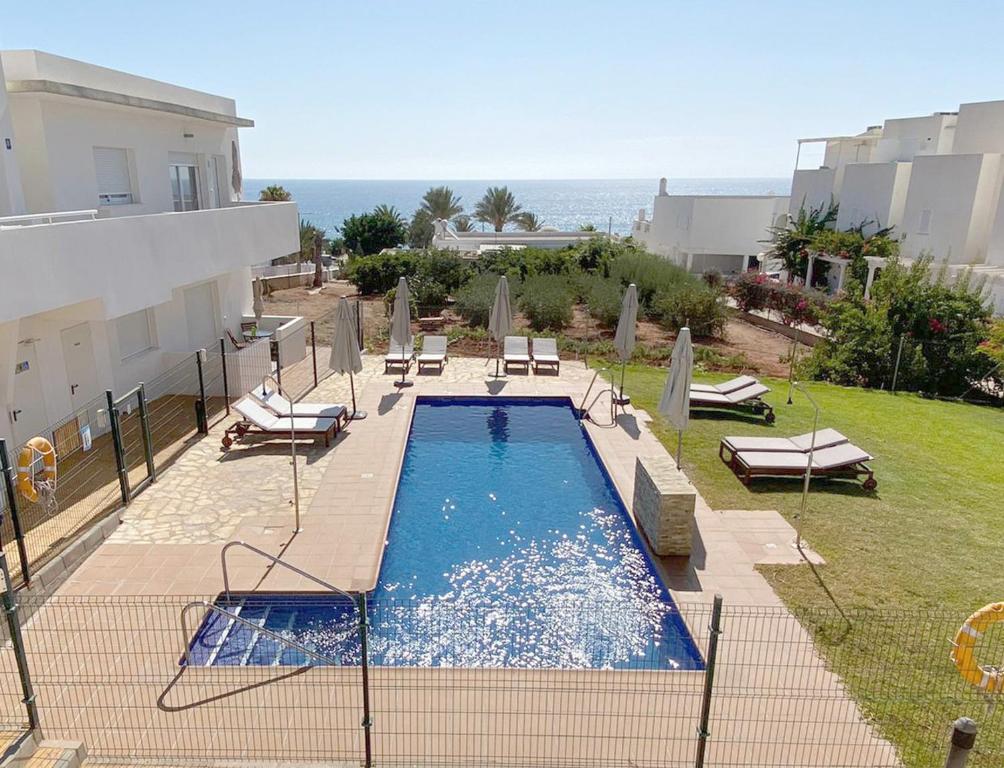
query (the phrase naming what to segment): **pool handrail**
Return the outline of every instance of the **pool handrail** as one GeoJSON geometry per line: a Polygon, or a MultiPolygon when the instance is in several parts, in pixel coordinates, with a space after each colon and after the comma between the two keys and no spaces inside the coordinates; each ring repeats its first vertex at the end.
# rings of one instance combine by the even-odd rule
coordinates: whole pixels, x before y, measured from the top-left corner
{"type": "Polygon", "coordinates": [[[181,609],[181,621],[186,659],[189,667],[194,666],[191,653],[192,649],[188,627],[187,616],[189,610],[196,607],[201,607],[220,614],[255,631],[275,641],[323,662],[335,666],[340,665],[340,661],[326,655],[310,649],[292,640],[227,610],[207,600],[196,600],[188,603],[181,609]]]}
{"type": "MultiPolygon", "coordinates": [[[[586,418],[592,419],[589,411],[601,394],[605,391],[601,389],[596,398],[592,403],[587,404],[588,398],[598,376],[602,373],[610,370],[612,366],[607,366],[596,369],[580,405],[576,410],[576,415],[580,420],[586,418]]],[[[613,402],[614,385],[611,381],[610,390],[613,402]]],[[[615,403],[612,402],[611,408],[612,418],[614,414],[615,403]]]]}
{"type": "Polygon", "coordinates": [[[231,595],[226,557],[228,552],[232,547],[239,546],[288,569],[328,590],[346,597],[355,603],[356,596],[329,583],[259,548],[240,540],[233,540],[224,545],[221,551],[221,563],[223,575],[225,597],[227,601],[231,601],[231,595]]]}

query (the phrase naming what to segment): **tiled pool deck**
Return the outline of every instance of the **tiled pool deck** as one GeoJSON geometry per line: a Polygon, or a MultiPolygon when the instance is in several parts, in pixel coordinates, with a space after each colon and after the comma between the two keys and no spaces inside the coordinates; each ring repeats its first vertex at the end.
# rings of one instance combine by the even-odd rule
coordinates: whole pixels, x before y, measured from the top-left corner
{"type": "MultiPolygon", "coordinates": [[[[375,583],[412,408],[417,395],[559,395],[581,400],[593,374],[580,363],[564,362],[560,375],[516,375],[493,379],[494,365],[479,359],[452,359],[441,374],[408,375],[414,385],[398,392],[379,359],[366,357],[364,371],[355,378],[358,407],[370,417],[351,423],[331,448],[303,443],[299,449],[302,531],[295,533],[289,444],[281,442],[239,444],[223,453],[219,440],[227,419],[187,452],[126,510],[122,526],[59,588],[58,596],[216,596],[223,588],[219,551],[226,542],[240,538],[346,590],[370,589],[375,583]]],[[[376,680],[384,692],[378,714],[384,756],[485,760],[492,754],[546,763],[548,736],[533,730],[532,713],[548,712],[547,722],[565,731],[561,752],[563,762],[602,761],[605,755],[640,763],[690,761],[695,741],[693,720],[681,716],[670,739],[640,738],[633,752],[593,719],[604,711],[661,712],[671,721],[676,709],[694,710],[703,679],[700,673],[626,673],[495,670],[393,670],[379,670],[376,680]],[[617,686],[597,695],[601,675],[620,674],[617,686]],[[450,709],[469,691],[470,711],[450,709]],[[499,734],[500,712],[516,720],[499,734]],[[446,711],[460,724],[443,728],[441,714],[446,711]],[[578,682],[591,697],[574,696],[578,682]]],[[[791,766],[811,765],[895,765],[895,751],[877,738],[814,652],[806,634],[793,620],[787,623],[788,642],[767,647],[762,642],[774,629],[751,610],[744,619],[743,638],[758,638],[759,646],[739,639],[723,645],[720,683],[736,695],[717,701],[717,760],[791,766]],[[760,724],[755,738],[743,724],[754,716],[760,724]]],[[[102,735],[107,752],[120,754],[137,734],[145,734],[138,753],[203,754],[216,742],[220,757],[233,757],[241,735],[206,726],[224,710],[187,707],[180,713],[164,705],[164,683],[176,675],[180,636],[175,626],[149,647],[122,647],[122,631],[94,632],[94,618],[83,611],[72,614],[88,624],[87,646],[100,648],[104,667],[120,653],[133,669],[137,653],[149,655],[140,681],[112,678],[74,707],[58,707],[46,716],[46,701],[82,696],[54,675],[39,674],[39,698],[48,735],[73,738],[75,729],[102,735]],[[96,725],[107,720],[119,684],[130,728],[121,731],[96,725]]],[[[790,525],[772,511],[712,511],[698,495],[694,551],[690,558],[654,558],[685,617],[692,606],[691,630],[701,649],[707,644],[706,607],[719,592],[727,605],[771,607],[776,618],[781,602],[755,568],[756,563],[799,562],[790,525]]],[[[666,453],[647,427],[648,415],[630,408],[612,428],[586,424],[599,453],[630,509],[636,457],[666,453]]],[[[276,679],[276,671],[243,669],[235,671],[192,671],[214,689],[235,685],[227,700],[258,712],[253,739],[275,739],[274,752],[296,735],[265,721],[282,718],[280,689],[289,681],[249,688],[247,682],[276,679]]],[[[230,551],[231,587],[238,590],[315,590],[316,585],[242,550],[230,551]]],[[[308,673],[331,682],[331,689],[314,685],[295,692],[313,716],[344,719],[345,752],[358,748],[358,717],[354,707],[330,712],[309,698],[333,696],[351,670],[327,669],[308,673]]],[[[312,402],[348,402],[348,378],[332,375],[307,397],[312,402]]],[[[44,646],[45,607],[26,628],[29,645],[44,646]]],[[[87,649],[77,642],[74,664],[87,669],[87,649]]],[[[609,407],[597,406],[597,421],[609,421],[609,407]]],[[[192,693],[193,679],[173,692],[192,693]]],[[[92,754],[102,752],[102,744],[87,744],[92,754]]],[[[462,456],[453,471],[464,471],[462,456]]],[[[60,631],[72,638],[73,626],[60,631]]]]}

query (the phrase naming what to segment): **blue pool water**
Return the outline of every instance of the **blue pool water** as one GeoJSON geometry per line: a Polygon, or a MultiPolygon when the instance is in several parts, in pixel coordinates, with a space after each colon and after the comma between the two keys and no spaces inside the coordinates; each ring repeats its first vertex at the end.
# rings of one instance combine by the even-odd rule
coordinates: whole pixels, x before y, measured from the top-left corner
{"type": "MultiPolygon", "coordinates": [[[[701,657],[643,548],[628,515],[568,399],[418,398],[408,441],[377,586],[370,599],[372,660],[376,664],[408,666],[701,669],[701,657]]],[[[358,641],[349,603],[327,596],[256,595],[239,598],[232,608],[245,618],[346,664],[358,661],[358,641]]],[[[193,663],[214,665],[318,663],[222,616],[210,616],[193,642],[193,663]]]]}

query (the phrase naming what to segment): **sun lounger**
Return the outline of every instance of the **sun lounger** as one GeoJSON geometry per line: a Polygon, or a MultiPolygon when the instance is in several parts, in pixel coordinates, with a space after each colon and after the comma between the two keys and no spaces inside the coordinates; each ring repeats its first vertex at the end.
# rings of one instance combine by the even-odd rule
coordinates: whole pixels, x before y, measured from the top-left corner
{"type": "Polygon", "coordinates": [[[535,338],[532,342],[532,351],[531,356],[535,374],[541,366],[553,367],[555,373],[560,373],[560,359],[558,352],[556,339],[552,338],[535,338]]]}
{"type": "Polygon", "coordinates": [[[301,402],[293,403],[279,392],[265,390],[263,396],[256,392],[251,395],[276,416],[285,417],[330,418],[336,421],[336,435],[342,423],[348,423],[348,413],[345,405],[301,402]]]}
{"type": "Polygon", "coordinates": [[[754,379],[752,383],[730,392],[706,391],[696,391],[692,388],[690,394],[690,408],[723,408],[727,409],[750,408],[755,414],[764,416],[765,422],[769,424],[774,422],[775,416],[772,407],[762,399],[762,395],[771,390],[754,379]]]}
{"type": "Polygon", "coordinates": [[[323,437],[325,446],[329,446],[337,428],[337,422],[334,418],[297,417],[280,417],[271,412],[250,397],[245,397],[233,407],[243,418],[225,431],[222,441],[224,448],[229,448],[235,440],[239,440],[250,433],[289,438],[294,431],[297,436],[323,437]]]}
{"type": "MultiPolygon", "coordinates": [[[[862,486],[869,491],[878,486],[873,473],[867,464],[873,457],[851,443],[847,442],[813,451],[811,477],[865,478],[862,486]]],[[[741,451],[734,454],[730,466],[743,483],[747,484],[755,477],[767,476],[772,477],[794,476],[804,477],[810,454],[800,451],[783,452],[761,451],[741,451]]]]}
{"type": "Polygon", "coordinates": [[[414,356],[414,348],[410,346],[402,348],[401,346],[392,344],[388,352],[385,356],[385,373],[389,373],[392,367],[403,367],[406,373],[410,368],[410,364],[414,356]]]}
{"type": "Polygon", "coordinates": [[[728,394],[736,391],[753,384],[759,384],[758,380],[746,374],[718,384],[708,384],[692,383],[690,388],[691,392],[728,394]]]}
{"type": "Polygon", "coordinates": [[[421,371],[423,365],[430,366],[437,366],[441,372],[447,360],[447,336],[424,336],[422,351],[417,358],[417,362],[418,370],[421,371]]]}
{"type": "Polygon", "coordinates": [[[506,336],[504,339],[503,362],[505,372],[507,373],[511,365],[523,367],[529,372],[531,359],[529,353],[529,347],[528,338],[523,336],[506,336]]]}
{"type": "MultiPolygon", "coordinates": [[[[813,438],[812,432],[790,438],[778,437],[743,436],[728,436],[721,439],[719,455],[723,462],[731,464],[733,458],[736,453],[753,451],[766,452],[808,452],[813,438]]],[[[834,429],[829,428],[816,431],[814,446],[816,450],[848,442],[847,438],[834,429]]]]}

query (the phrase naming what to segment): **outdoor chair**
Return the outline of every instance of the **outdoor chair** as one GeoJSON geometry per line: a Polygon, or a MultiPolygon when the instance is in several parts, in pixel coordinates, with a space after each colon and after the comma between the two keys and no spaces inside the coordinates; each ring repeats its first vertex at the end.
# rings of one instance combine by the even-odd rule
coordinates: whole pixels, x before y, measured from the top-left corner
{"type": "Polygon", "coordinates": [[[722,437],[718,454],[724,463],[731,464],[735,453],[752,451],[765,452],[797,452],[808,453],[811,444],[817,450],[849,442],[847,438],[836,430],[828,428],[816,431],[814,445],[812,432],[789,438],[782,437],[730,436],[722,437]]]}
{"type": "Polygon", "coordinates": [[[696,390],[692,387],[690,393],[690,409],[727,409],[732,410],[748,408],[755,414],[763,416],[766,423],[771,425],[775,420],[775,415],[771,406],[762,399],[762,395],[771,390],[754,379],[752,383],[728,392],[696,390]]]}
{"type": "Polygon", "coordinates": [[[447,360],[447,347],[448,341],[446,336],[436,335],[426,335],[423,340],[422,352],[417,356],[417,363],[418,371],[421,372],[423,365],[428,366],[436,366],[441,373],[447,360]]]}
{"type": "Polygon", "coordinates": [[[222,443],[224,448],[229,448],[235,440],[239,440],[248,434],[260,434],[268,436],[290,438],[297,436],[323,437],[325,446],[329,446],[337,428],[337,421],[331,418],[295,417],[280,417],[270,412],[250,397],[245,397],[233,406],[242,418],[224,432],[222,443]]]}
{"type": "Polygon", "coordinates": [[[556,375],[560,373],[560,359],[558,352],[556,339],[552,338],[535,338],[532,342],[532,353],[531,355],[535,374],[542,365],[553,369],[556,375]]]}
{"type": "Polygon", "coordinates": [[[385,373],[389,373],[392,367],[403,367],[405,372],[409,371],[411,362],[414,357],[414,349],[412,345],[405,347],[398,346],[392,342],[389,350],[384,359],[385,365],[385,373]]]}
{"type": "Polygon", "coordinates": [[[228,327],[225,331],[230,341],[237,350],[245,349],[248,346],[248,342],[239,340],[235,337],[232,331],[228,327]]]}
{"type": "Polygon", "coordinates": [[[260,396],[257,392],[252,392],[253,397],[266,407],[265,408],[280,417],[330,418],[336,421],[335,435],[343,425],[348,423],[348,412],[345,406],[340,404],[311,403],[303,402],[293,403],[278,391],[266,389],[260,396]]]}
{"type": "MultiPolygon", "coordinates": [[[[800,451],[783,452],[757,451],[741,451],[734,454],[730,466],[743,484],[748,484],[756,477],[804,477],[809,461],[808,453],[800,451]]],[[[844,478],[856,479],[864,476],[863,487],[867,490],[874,490],[877,486],[873,471],[866,463],[874,457],[848,442],[823,448],[812,453],[811,477],[844,478]]]]}
{"type": "Polygon", "coordinates": [[[529,353],[529,339],[524,336],[507,336],[504,338],[503,351],[503,363],[504,371],[508,374],[510,365],[524,368],[529,374],[531,359],[529,353]]]}
{"type": "Polygon", "coordinates": [[[759,383],[757,379],[751,376],[745,375],[734,378],[728,381],[717,384],[707,384],[693,383],[690,388],[691,392],[728,394],[734,392],[751,385],[759,383]]]}

